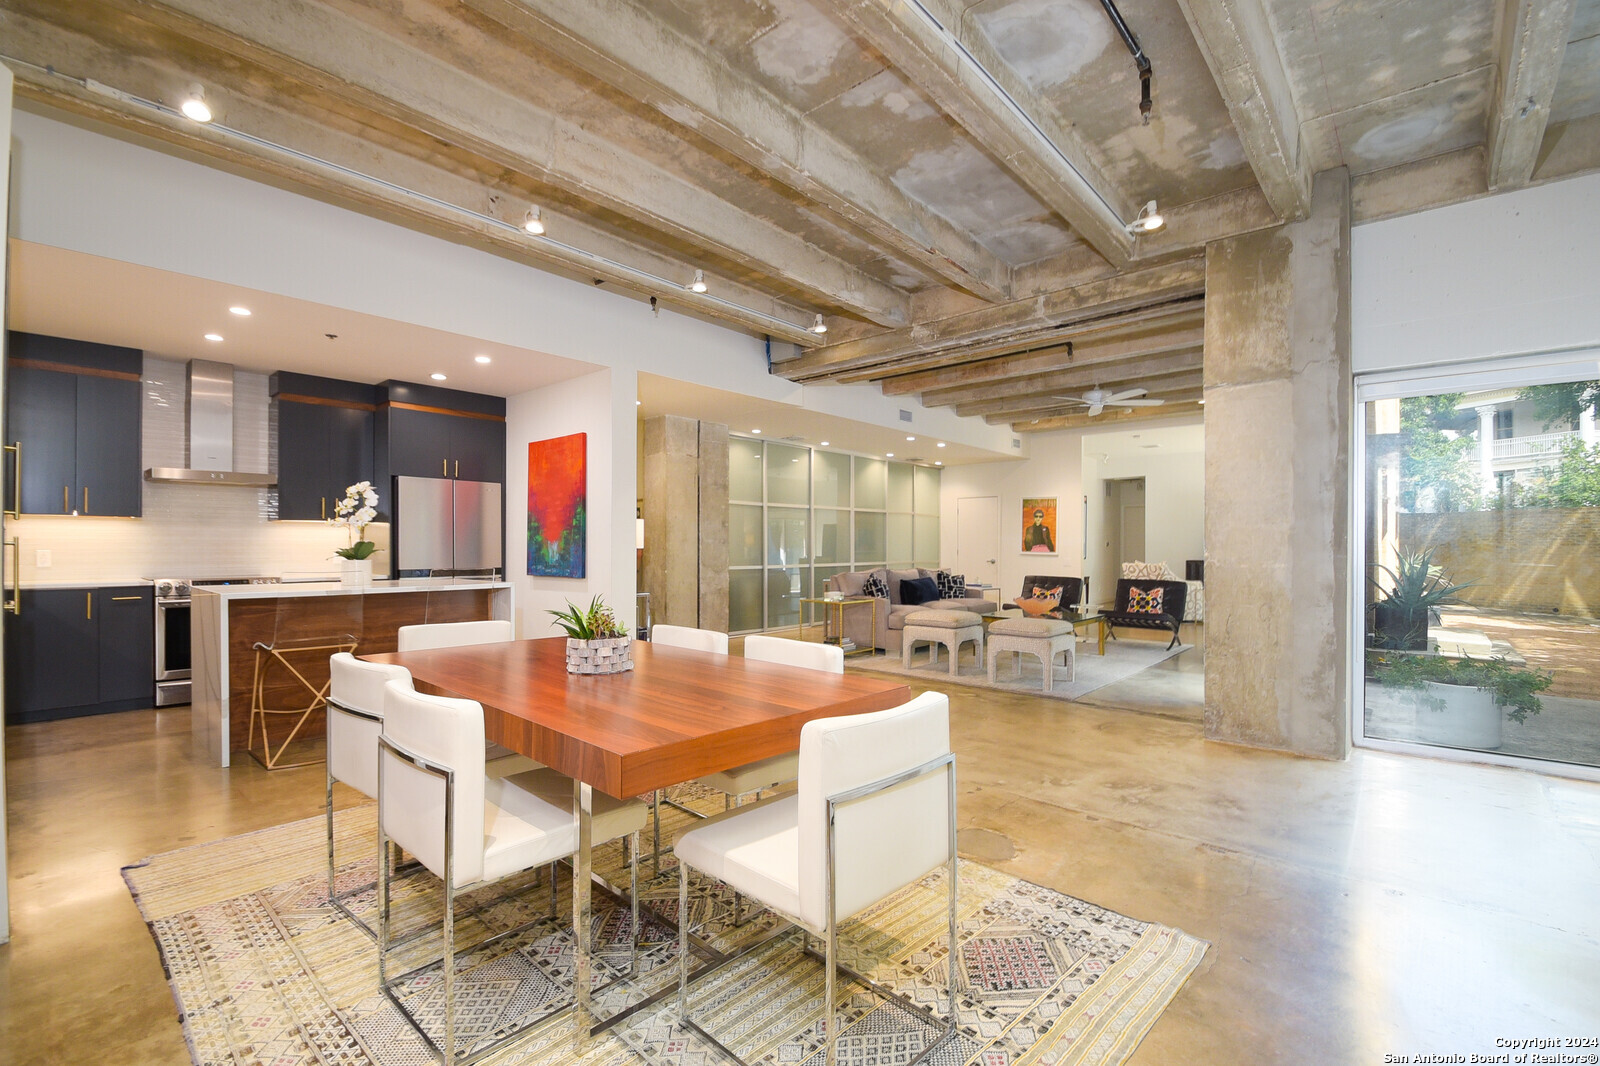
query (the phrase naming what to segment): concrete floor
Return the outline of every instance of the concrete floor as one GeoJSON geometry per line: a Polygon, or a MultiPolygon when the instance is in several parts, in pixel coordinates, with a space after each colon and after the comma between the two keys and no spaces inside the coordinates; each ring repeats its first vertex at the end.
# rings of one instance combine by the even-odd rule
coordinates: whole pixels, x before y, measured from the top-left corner
{"type": "MultiPolygon", "coordinates": [[[[1382,1063],[1385,1056],[1493,1052],[1496,1038],[1600,1035],[1600,785],[1363,751],[1342,763],[1316,762],[1207,743],[1193,718],[1202,656],[1196,650],[1073,705],[975,689],[952,689],[953,737],[960,765],[962,848],[966,856],[1129,915],[1174,925],[1213,943],[1205,961],[1138,1050],[1133,1063],[1382,1063]]],[[[321,766],[267,774],[247,759],[228,770],[196,765],[189,752],[187,707],[8,729],[13,942],[0,950],[0,1063],[185,1064],[189,1059],[157,955],[117,870],[149,854],[320,813],[321,766]]]]}

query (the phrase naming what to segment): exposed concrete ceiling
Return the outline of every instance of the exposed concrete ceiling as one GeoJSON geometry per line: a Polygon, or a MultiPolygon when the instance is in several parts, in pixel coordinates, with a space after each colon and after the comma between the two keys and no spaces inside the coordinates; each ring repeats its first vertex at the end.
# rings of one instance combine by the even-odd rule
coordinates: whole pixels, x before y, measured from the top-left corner
{"type": "Polygon", "coordinates": [[[412,224],[432,227],[576,276],[597,277],[808,349],[777,368],[797,381],[870,382],[1024,431],[1090,423],[1080,407],[1059,397],[1143,387],[1166,406],[1105,411],[1103,423],[1197,411],[1205,243],[1304,215],[1312,173],[1348,166],[1358,218],[1382,217],[1600,167],[1600,0],[1123,0],[1119,9],[1153,67],[1153,114],[1141,123],[1136,64],[1099,0],[290,0],[260,5],[221,0],[0,0],[0,44],[22,97],[48,103],[412,224]],[[203,84],[218,120],[201,127],[174,112],[190,84],[203,84]],[[1123,227],[1152,198],[1169,220],[1165,230],[1135,238],[1123,227]],[[531,205],[543,209],[545,240],[516,229],[531,205]],[[713,292],[702,299],[681,287],[701,268],[713,292]],[[818,313],[829,323],[828,344],[806,330],[818,313]]]}

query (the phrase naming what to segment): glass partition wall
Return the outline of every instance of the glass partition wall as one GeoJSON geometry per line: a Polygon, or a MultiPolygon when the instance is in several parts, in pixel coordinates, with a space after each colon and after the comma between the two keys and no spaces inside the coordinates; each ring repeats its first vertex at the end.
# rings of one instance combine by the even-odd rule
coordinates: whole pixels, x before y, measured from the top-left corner
{"type": "Polygon", "coordinates": [[[1354,738],[1358,744],[1412,750],[1467,752],[1490,761],[1559,763],[1585,776],[1600,763],[1600,447],[1595,408],[1600,398],[1600,363],[1568,357],[1367,378],[1358,382],[1359,588],[1352,621],[1362,640],[1356,665],[1354,738]]]}
{"type": "Polygon", "coordinates": [[[803,600],[822,596],[828,578],[838,573],[880,567],[937,567],[939,558],[939,469],[811,448],[790,443],[732,436],[729,442],[729,590],[730,632],[737,633],[799,625],[804,607],[808,625],[819,617],[803,600]]]}

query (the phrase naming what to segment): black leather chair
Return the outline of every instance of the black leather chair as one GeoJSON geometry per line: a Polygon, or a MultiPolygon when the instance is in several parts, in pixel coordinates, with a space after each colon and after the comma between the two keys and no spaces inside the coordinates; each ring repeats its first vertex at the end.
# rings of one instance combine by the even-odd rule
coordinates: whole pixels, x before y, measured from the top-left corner
{"type": "MultiPolygon", "coordinates": [[[[1065,617],[1066,610],[1087,601],[1088,577],[1027,576],[1021,591],[1016,599],[1032,599],[1035,588],[1050,589],[1058,587],[1062,589],[1059,608],[1040,615],[1029,616],[1059,619],[1065,617]]],[[[1006,609],[1018,609],[1014,600],[1012,604],[1002,605],[1006,609]]]]}
{"type": "Polygon", "coordinates": [[[1115,601],[1112,609],[1104,612],[1108,631],[1115,640],[1115,627],[1169,630],[1172,634],[1169,650],[1178,642],[1180,625],[1184,614],[1187,586],[1184,582],[1138,579],[1119,579],[1116,588],[1115,601]],[[1130,612],[1128,608],[1131,593],[1135,590],[1148,591],[1156,588],[1163,589],[1161,613],[1130,612]]]}

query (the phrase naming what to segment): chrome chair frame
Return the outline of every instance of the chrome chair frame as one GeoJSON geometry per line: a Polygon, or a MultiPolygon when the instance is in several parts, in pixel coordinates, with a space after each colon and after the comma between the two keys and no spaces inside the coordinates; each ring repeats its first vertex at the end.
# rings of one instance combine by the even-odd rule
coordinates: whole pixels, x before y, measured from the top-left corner
{"type": "MultiPolygon", "coordinates": [[[[836,858],[835,821],[838,810],[877,793],[943,770],[947,780],[948,862],[949,1015],[943,1032],[907,1066],[922,1062],[956,1033],[959,948],[957,937],[958,881],[956,842],[956,784],[954,754],[949,752],[918,766],[828,797],[826,845],[826,905],[828,917],[824,954],[820,957],[809,946],[809,929],[795,917],[774,911],[788,923],[738,952],[714,961],[693,975],[696,980],[758,950],[796,928],[801,929],[804,953],[821,959],[825,967],[824,998],[825,1066],[835,1066],[837,1059],[835,989],[836,974],[841,973],[886,998],[892,999],[917,1013],[939,1021],[932,1009],[911,1001],[838,961],[838,917],[835,911],[836,858]]],[[[688,922],[682,919],[679,928],[680,941],[679,1014],[681,1022],[741,1066],[751,1065],[693,1020],[689,1007],[688,922]]],[[[679,859],[679,919],[688,915],[688,864],[679,859]]]]}
{"type": "MultiPolygon", "coordinates": [[[[454,882],[454,846],[455,770],[416,754],[380,734],[378,776],[379,795],[383,790],[384,764],[382,752],[387,751],[415,768],[445,781],[444,826],[444,945],[442,958],[389,978],[386,957],[391,946],[390,865],[391,841],[385,833],[380,813],[378,828],[379,867],[378,888],[379,923],[378,966],[382,993],[445,1066],[469,1066],[529,1033],[535,1026],[574,1007],[578,1000],[575,986],[572,1001],[553,1007],[464,1058],[456,1056],[454,980],[455,976],[455,896],[483,886],[483,881],[459,889],[454,882]],[[445,1007],[445,1038],[443,1047],[428,1035],[417,1018],[394,992],[394,984],[439,964],[445,1007]]],[[[637,863],[630,863],[630,880],[632,948],[629,969],[624,977],[637,973],[640,930],[637,863]]],[[[470,950],[477,950],[523,932],[541,922],[555,919],[558,883],[553,870],[550,877],[551,909],[549,918],[537,919],[491,936],[471,946],[470,950]]],[[[631,833],[630,856],[639,855],[640,832],[631,833]]]]}

